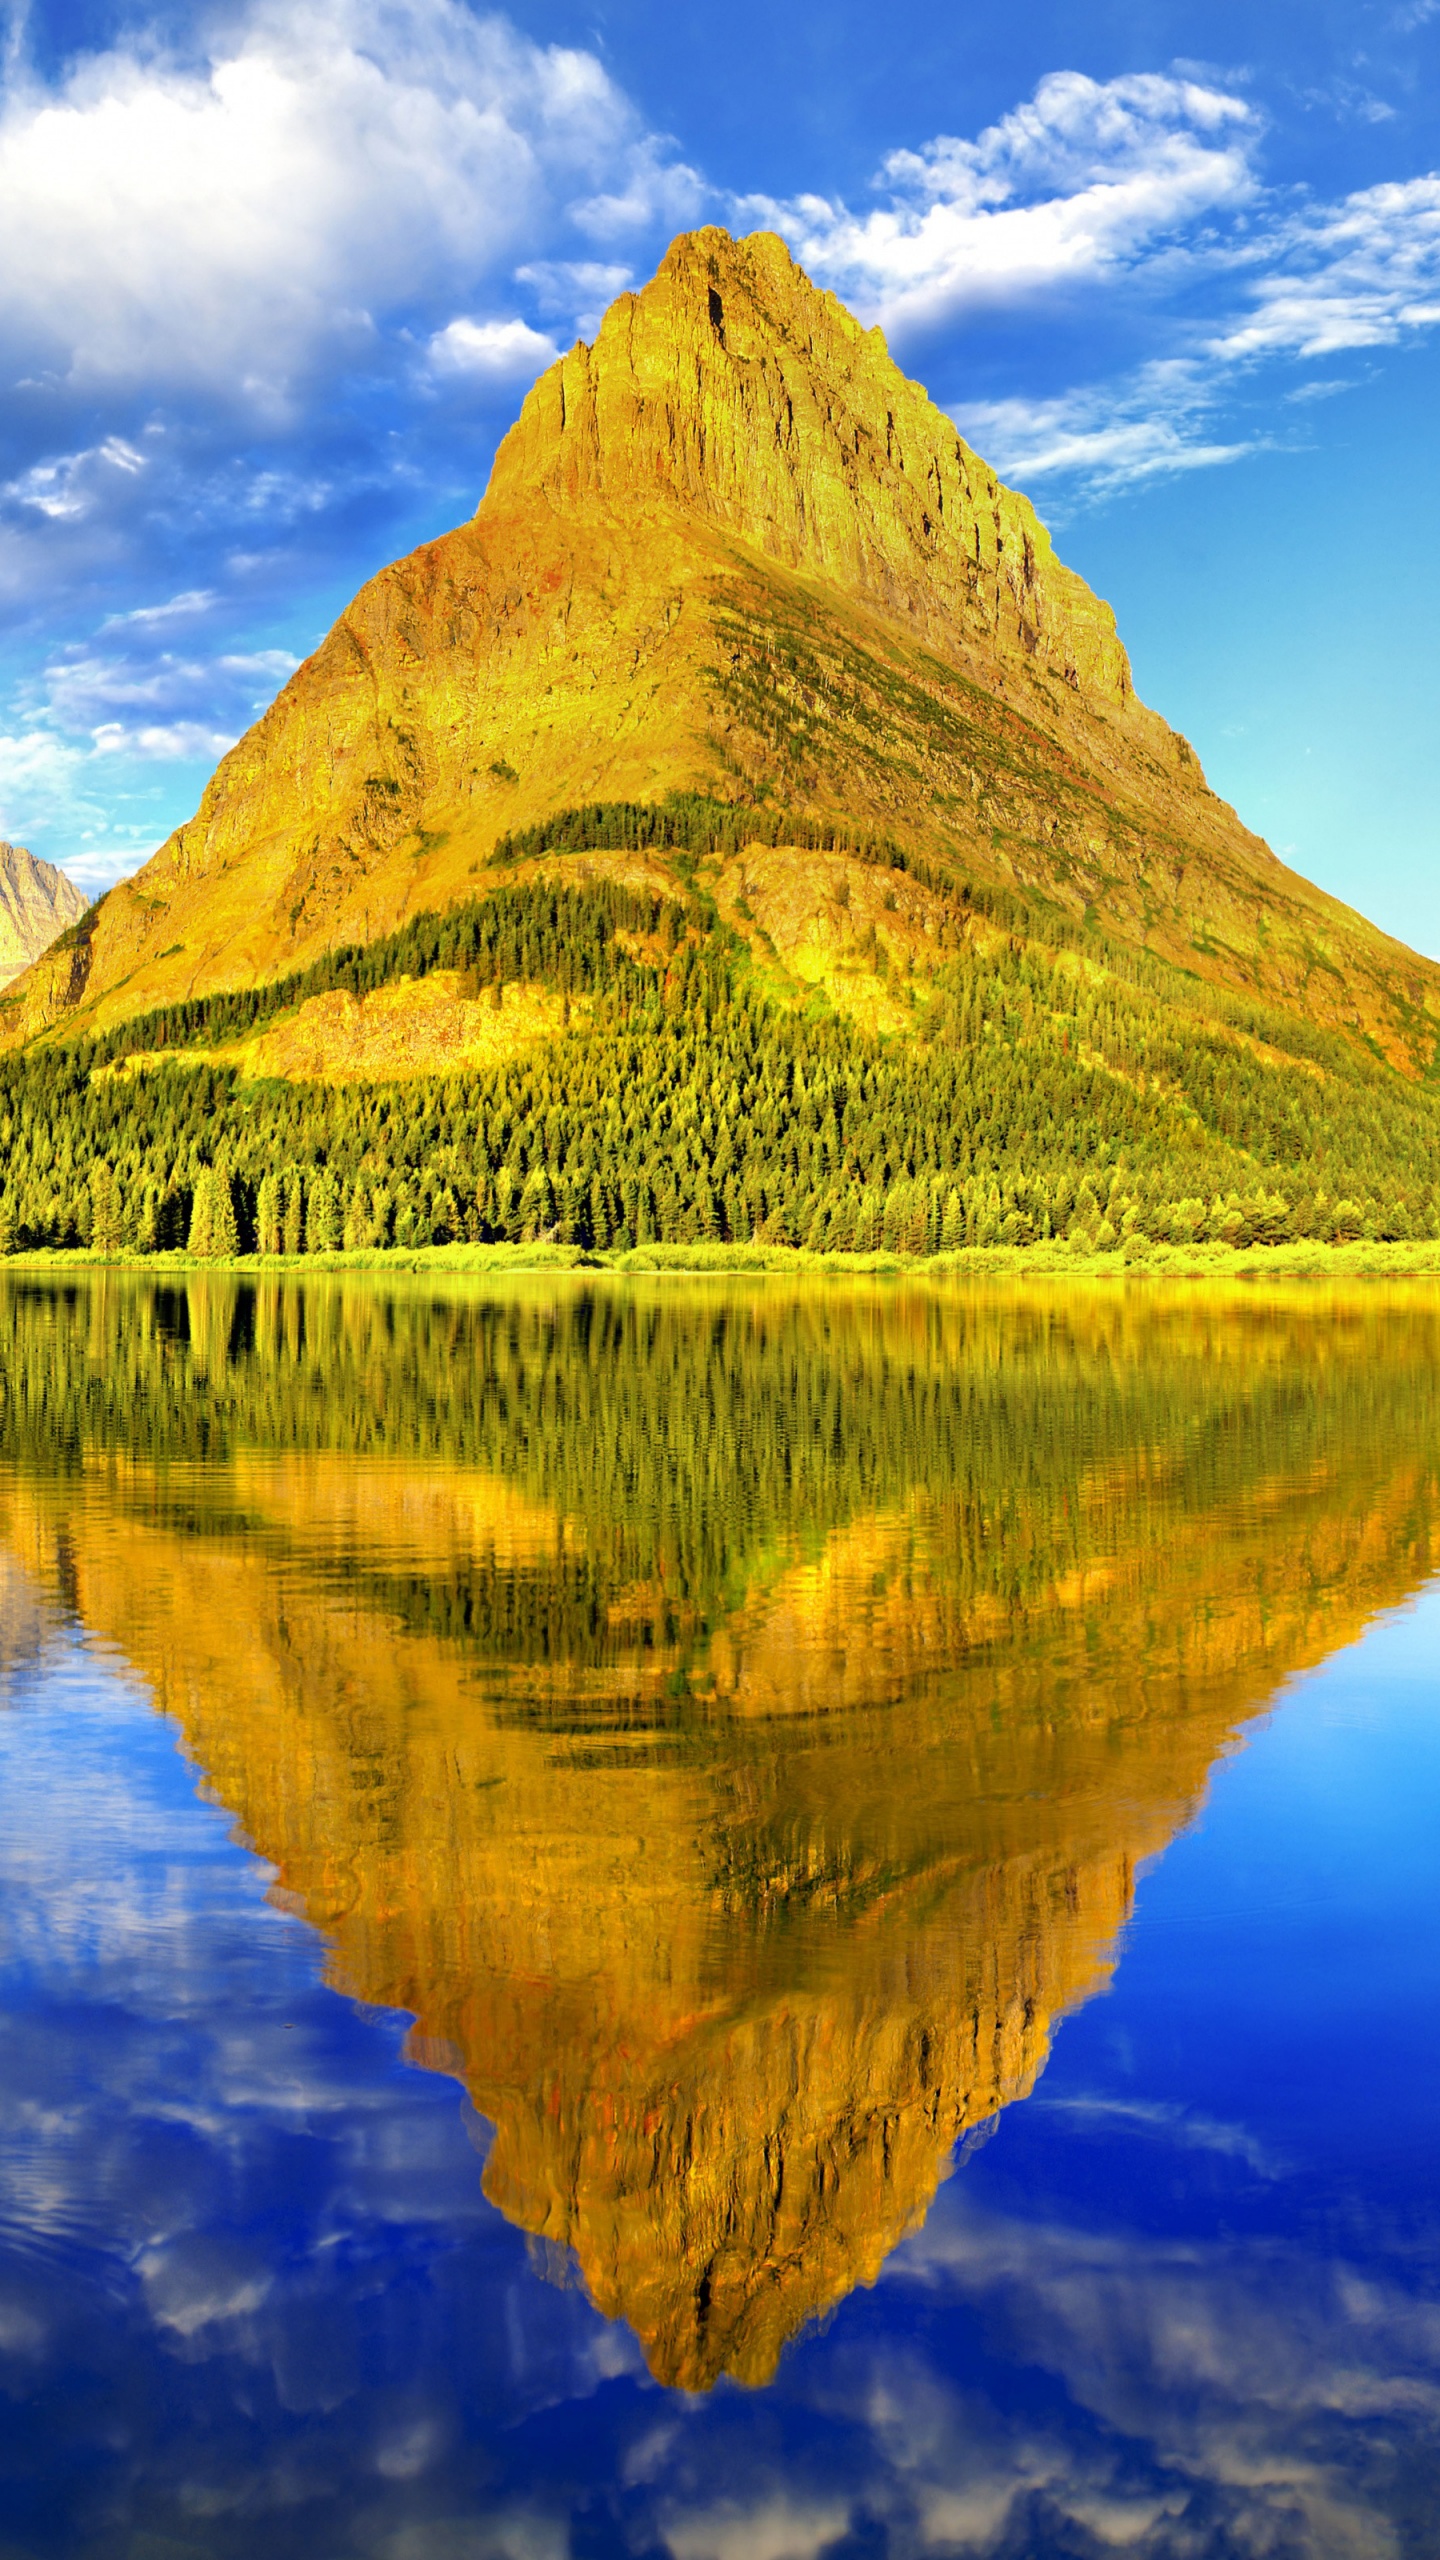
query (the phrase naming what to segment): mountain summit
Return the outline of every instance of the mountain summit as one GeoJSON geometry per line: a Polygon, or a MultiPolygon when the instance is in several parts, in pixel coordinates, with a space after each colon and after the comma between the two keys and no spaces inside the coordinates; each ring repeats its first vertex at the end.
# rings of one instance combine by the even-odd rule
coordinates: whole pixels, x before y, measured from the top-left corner
{"type": "MultiPolygon", "coordinates": [[[[815,845],[818,820],[869,826],[951,878],[999,884],[1208,978],[1360,1039],[1411,1075],[1429,1066],[1440,1009],[1440,973],[1284,867],[1209,789],[1191,748],[1137,698],[1111,610],[1060,562],[1029,502],[1004,487],[884,345],[801,272],[778,237],[704,230],[677,238],[650,285],[613,303],[592,346],[578,345],[537,382],[502,447],[477,516],[374,578],[213,777],[196,816],[15,992],[4,1037],[12,1045],[47,1030],[98,1032],[163,1005],[294,974],[339,945],[374,941],[416,915],[476,896],[496,845],[582,803],[658,803],[674,792],[808,818],[790,841],[815,845]]],[[[759,832],[771,855],[743,892],[774,955],[841,930],[769,825],[759,832]]]]}

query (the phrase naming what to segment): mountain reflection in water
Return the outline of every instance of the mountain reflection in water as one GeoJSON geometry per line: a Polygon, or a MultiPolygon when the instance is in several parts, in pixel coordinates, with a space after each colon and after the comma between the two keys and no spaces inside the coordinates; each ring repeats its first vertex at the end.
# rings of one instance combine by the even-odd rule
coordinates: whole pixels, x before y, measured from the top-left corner
{"type": "Polygon", "coordinates": [[[307,1281],[6,1290],[0,1519],[12,1571],[68,1607],[134,1666],[291,1904],[325,1934],[339,1989],[414,2014],[411,2057],[457,2075],[494,2131],[484,2192],[638,2337],[656,2378],[689,2389],[768,2381],[790,2336],[864,2283],[924,2217],[959,2139],[1034,2088],[1054,2021],[1107,1981],[1136,1873],[1194,1813],[1217,1755],[1295,1669],[1318,1661],[1433,1573],[1440,1325],[1421,1302],[1403,1326],[1363,1297],[957,1292],[675,1283],[399,1290],[307,1281]]]}

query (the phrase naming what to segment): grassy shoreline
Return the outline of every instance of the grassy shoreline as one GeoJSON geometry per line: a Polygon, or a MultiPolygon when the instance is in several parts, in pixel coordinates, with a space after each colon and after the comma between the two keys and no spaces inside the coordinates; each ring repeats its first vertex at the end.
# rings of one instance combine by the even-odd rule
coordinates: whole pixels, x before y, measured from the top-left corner
{"type": "Polygon", "coordinates": [[[513,1273],[764,1277],[798,1274],[905,1277],[992,1276],[1145,1281],[1160,1278],[1440,1278],[1440,1238],[1423,1242],[1326,1244],[1310,1241],[1236,1249],[1223,1244],[1150,1247],[1142,1257],[1117,1251],[1076,1253],[1063,1244],[979,1247],[926,1257],[872,1254],[816,1254],[800,1248],[757,1244],[654,1244],[604,1252],[554,1244],[460,1244],[287,1256],[196,1257],[185,1252],[96,1254],[86,1248],[46,1249],[11,1255],[0,1262],[0,1272],[120,1270],[154,1276],[224,1274],[246,1277],[319,1277],[339,1273],[503,1275],[513,1273]]]}

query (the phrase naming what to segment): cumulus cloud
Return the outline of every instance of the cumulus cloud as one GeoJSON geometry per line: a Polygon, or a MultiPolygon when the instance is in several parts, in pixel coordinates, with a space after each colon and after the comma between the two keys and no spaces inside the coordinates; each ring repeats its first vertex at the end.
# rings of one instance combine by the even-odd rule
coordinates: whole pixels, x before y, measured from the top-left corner
{"type": "Polygon", "coordinates": [[[629,156],[622,184],[576,200],[570,210],[578,227],[597,241],[608,242],[662,225],[671,232],[693,223],[700,217],[710,191],[700,174],[686,163],[673,160],[668,137],[647,136],[629,156]]]}
{"type": "Polygon", "coordinates": [[[1261,127],[1241,97],[1191,80],[1141,74],[1103,83],[1072,71],[1043,79],[1031,100],[969,142],[949,135],[887,157],[875,185],[885,201],[861,214],[837,200],[805,195],[786,203],[753,197],[744,209],[782,229],[800,257],[864,314],[898,336],[939,325],[975,309],[1104,281],[1184,236],[1208,217],[1248,204],[1258,189],[1252,160],[1261,127]]]}
{"type": "Polygon", "coordinates": [[[141,385],[150,397],[189,387],[260,405],[288,397],[317,364],[341,355],[363,364],[387,318],[514,259],[574,198],[593,228],[596,205],[659,202],[672,182],[666,157],[593,54],[530,42],[501,17],[477,18],[457,0],[325,0],[298,13],[262,0],[198,62],[124,48],[81,61],[58,90],[13,81],[0,116],[0,220],[11,248],[0,274],[0,342],[11,365],[40,384],[141,385]]]}
{"type": "Polygon", "coordinates": [[[966,435],[1013,480],[1040,488],[1053,515],[1074,502],[1225,464],[1282,439],[1246,388],[1267,365],[1321,371],[1338,350],[1399,344],[1440,320],[1440,178],[1407,178],[1326,204],[1266,183],[1264,119],[1237,80],[1199,65],[1102,81],[1064,69],[974,138],[944,133],[884,158],[866,204],[812,194],[721,199],[675,143],[650,129],[594,51],[540,43],[460,0],[321,0],[298,15],[277,0],[246,0],[183,44],[143,30],[44,79],[14,49],[0,72],[0,380],[0,610],[25,639],[26,678],[1,705],[0,800],[35,830],[41,774],[52,819],[68,772],[80,794],[52,855],[94,846],[96,764],[141,794],[154,826],[113,802],[117,848],[162,836],[193,804],[196,773],[274,690],[262,643],[290,633],[286,600],[337,590],[474,507],[500,431],[530,380],[651,266],[670,230],[727,207],[733,227],[773,223],[814,274],[897,340],[971,376],[934,382],[966,435]],[[988,322],[1028,314],[1024,377],[1014,377],[1014,344],[988,322]],[[1084,315],[1084,379],[1060,370],[1084,315]],[[192,681],[180,636],[206,626],[192,681]],[[163,809],[152,792],[167,755],[175,767],[163,809]],[[80,643],[57,675],[59,632],[80,643]]]}
{"type": "Polygon", "coordinates": [[[428,350],[430,369],[439,375],[479,378],[487,382],[527,385],[561,353],[552,339],[517,318],[481,321],[459,316],[431,338],[428,350]]]}
{"type": "Polygon", "coordinates": [[[587,260],[536,260],[516,268],[516,280],[534,288],[541,311],[547,315],[572,311],[588,301],[602,308],[635,282],[634,273],[628,265],[587,260]]]}
{"type": "Polygon", "coordinates": [[[96,843],[95,758],[104,759],[119,850],[162,836],[194,803],[197,773],[274,691],[256,639],[307,621],[306,594],[334,595],[413,542],[472,512],[497,435],[529,381],[598,314],[630,267],[596,242],[616,233],[648,263],[662,241],[635,236],[698,210],[703,183],[641,116],[592,49],[540,43],[463,0],[240,0],[236,10],[134,25],[110,45],[44,74],[26,61],[20,12],[0,63],[0,384],[0,620],[14,635],[0,708],[0,802],[54,859],[96,843]],[[115,674],[116,635],[157,642],[208,621],[210,701],[173,666],[115,674]],[[116,796],[126,762],[152,820],[144,825],[116,796]],[[61,636],[81,643],[69,671],[54,677],[61,636]],[[175,762],[163,807],[153,781],[167,755],[175,762]]]}

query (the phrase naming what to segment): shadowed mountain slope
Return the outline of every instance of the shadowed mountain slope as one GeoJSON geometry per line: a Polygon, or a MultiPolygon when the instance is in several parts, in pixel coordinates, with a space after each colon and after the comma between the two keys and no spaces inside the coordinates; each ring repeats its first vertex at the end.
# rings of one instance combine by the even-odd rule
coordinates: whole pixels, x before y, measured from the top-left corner
{"type": "Polygon", "coordinates": [[[798,271],[778,238],[707,230],[677,239],[652,283],[612,305],[591,348],[580,344],[537,383],[503,446],[477,517],[373,579],[217,772],[195,817],[15,991],[3,1037],[91,1034],[184,998],[273,980],[483,889],[496,841],[585,802],[658,802],[674,791],[807,818],[807,828],[759,827],[723,912],[742,940],[804,984],[846,940],[845,897],[813,875],[824,822],[872,828],[930,864],[940,915],[964,911],[961,882],[996,882],[1218,982],[1364,1040],[1409,1074],[1432,1064],[1440,972],[1286,869],[1210,790],[1188,745],[1137,700],[1111,611],[1059,562],[1029,502],[1004,488],[870,332],[798,271]]]}

